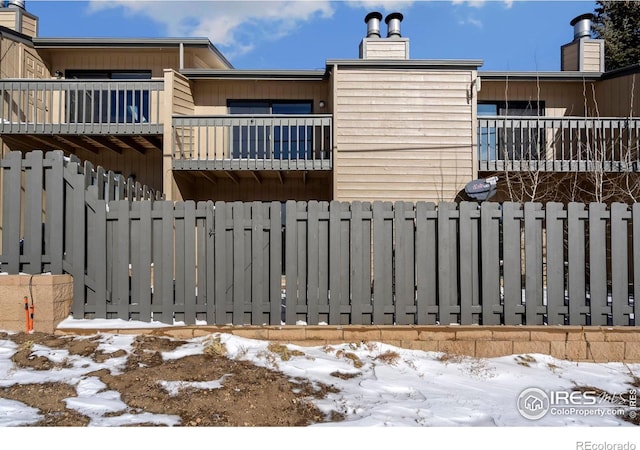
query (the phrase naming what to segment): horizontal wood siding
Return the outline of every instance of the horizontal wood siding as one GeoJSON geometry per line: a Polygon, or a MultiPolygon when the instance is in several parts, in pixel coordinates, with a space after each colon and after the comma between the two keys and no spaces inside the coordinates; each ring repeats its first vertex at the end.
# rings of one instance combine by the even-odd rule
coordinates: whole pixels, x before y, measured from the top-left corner
{"type": "Polygon", "coordinates": [[[27,16],[23,14],[22,17],[22,28],[21,32],[26,35],[32,37],[36,37],[38,29],[37,20],[36,18],[27,16]]]}
{"type": "Polygon", "coordinates": [[[363,43],[363,55],[364,59],[376,59],[387,60],[408,59],[409,55],[408,46],[409,45],[407,40],[382,39],[380,40],[365,40],[363,43]]]}
{"type": "Polygon", "coordinates": [[[478,94],[478,101],[535,101],[539,100],[545,102],[545,115],[551,117],[576,116],[590,116],[595,114],[594,101],[597,86],[595,82],[550,82],[542,80],[538,81],[489,81],[483,80],[481,90],[478,94]],[[587,108],[585,112],[585,98],[587,108]]]}
{"type": "Polygon", "coordinates": [[[391,70],[338,68],[334,81],[336,91],[334,117],[335,143],[337,148],[334,161],[334,199],[341,201],[370,200],[451,201],[473,176],[473,110],[476,104],[469,96],[469,89],[475,73],[469,70],[450,71],[442,70],[391,70]]]}
{"type": "Polygon", "coordinates": [[[605,80],[599,83],[597,87],[597,97],[599,109],[601,116],[614,116],[627,117],[631,116],[636,117],[640,116],[640,74],[637,73],[605,80]]]}
{"type": "Polygon", "coordinates": [[[194,102],[191,90],[190,81],[180,74],[174,73],[173,108],[173,114],[190,115],[194,114],[194,102]]]}
{"type": "Polygon", "coordinates": [[[163,78],[163,69],[178,67],[179,63],[179,55],[177,50],[169,52],[165,50],[143,50],[139,49],[125,50],[78,49],[80,50],[58,51],[52,53],[51,60],[52,71],[58,70],[62,71],[69,70],[151,70],[153,78],[163,78]]]}
{"type": "Polygon", "coordinates": [[[325,81],[283,81],[273,80],[257,81],[235,80],[198,80],[194,82],[193,91],[194,101],[197,106],[198,114],[227,114],[227,100],[251,100],[260,99],[283,100],[313,100],[313,111],[319,113],[327,113],[326,108],[320,109],[317,103],[321,100],[327,102],[329,94],[329,84],[325,81]]]}
{"type": "Polygon", "coordinates": [[[0,26],[8,28],[12,30],[16,30],[16,19],[17,11],[13,10],[5,9],[0,12],[0,26]]]}
{"type": "Polygon", "coordinates": [[[601,62],[602,52],[603,48],[602,41],[598,40],[587,40],[583,42],[583,58],[582,63],[583,65],[582,70],[588,72],[602,72],[601,62]]]}

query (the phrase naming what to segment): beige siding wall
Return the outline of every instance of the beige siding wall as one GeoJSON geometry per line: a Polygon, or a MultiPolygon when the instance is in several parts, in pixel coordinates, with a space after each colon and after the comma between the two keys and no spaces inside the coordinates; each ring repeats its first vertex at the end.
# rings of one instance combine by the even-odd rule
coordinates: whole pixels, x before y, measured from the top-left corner
{"type": "Polygon", "coordinates": [[[544,101],[546,116],[552,117],[573,116],[582,116],[595,113],[594,104],[596,89],[596,82],[572,82],[520,81],[490,81],[482,80],[482,90],[478,94],[478,101],[544,101]]]}
{"type": "Polygon", "coordinates": [[[31,37],[36,37],[38,29],[37,19],[31,16],[23,14],[22,19],[22,33],[31,37]]]}
{"type": "Polygon", "coordinates": [[[183,115],[192,115],[194,112],[194,103],[190,81],[183,76],[177,73],[174,74],[173,95],[173,113],[183,115]]]}
{"type": "Polygon", "coordinates": [[[69,70],[151,70],[153,78],[163,78],[163,68],[177,68],[179,64],[179,57],[178,50],[172,51],[151,49],[147,50],[138,49],[116,50],[83,49],[81,50],[57,51],[51,55],[51,72],[58,70],[62,71],[69,70]]]}
{"type": "Polygon", "coordinates": [[[451,201],[473,176],[473,147],[475,98],[470,95],[471,82],[475,77],[475,70],[387,70],[338,67],[334,72],[335,80],[334,132],[336,149],[334,163],[334,199],[342,201],[364,200],[451,201]]]}
{"type": "Polygon", "coordinates": [[[584,40],[582,46],[583,44],[583,58],[582,63],[583,65],[582,70],[588,72],[599,72],[603,71],[601,60],[603,48],[602,41],[600,40],[584,40]]]}
{"type": "Polygon", "coordinates": [[[9,9],[0,10],[0,26],[2,26],[14,30],[16,29],[16,23],[17,11],[9,9]]]}
{"type": "Polygon", "coordinates": [[[404,59],[409,59],[409,42],[405,39],[366,39],[362,41],[361,53],[361,57],[365,59],[391,60],[404,59]]]}
{"type": "Polygon", "coordinates": [[[636,73],[605,80],[597,84],[597,99],[599,112],[602,117],[619,117],[640,116],[640,74],[636,73]]]}
{"type": "Polygon", "coordinates": [[[0,60],[0,74],[2,78],[14,78],[22,76],[21,65],[21,52],[24,45],[14,41],[5,37],[1,37],[0,51],[2,52],[2,57],[0,60]]]}

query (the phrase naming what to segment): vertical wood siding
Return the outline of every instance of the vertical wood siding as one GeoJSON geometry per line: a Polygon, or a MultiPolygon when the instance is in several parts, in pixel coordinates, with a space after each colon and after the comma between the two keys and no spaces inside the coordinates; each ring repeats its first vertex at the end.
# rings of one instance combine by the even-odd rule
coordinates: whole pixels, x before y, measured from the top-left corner
{"type": "Polygon", "coordinates": [[[194,101],[197,106],[198,114],[227,114],[227,100],[255,100],[259,99],[270,100],[312,100],[314,112],[326,112],[318,109],[318,104],[320,100],[328,101],[329,91],[329,84],[325,81],[257,81],[235,80],[196,80],[194,84],[193,91],[194,101]]]}
{"type": "Polygon", "coordinates": [[[69,70],[151,70],[153,78],[163,78],[163,69],[177,67],[179,63],[179,56],[177,50],[169,52],[157,50],[158,51],[134,49],[130,50],[102,49],[78,50],[57,51],[52,54],[51,61],[51,71],[58,70],[62,71],[69,70]]]}
{"type": "Polygon", "coordinates": [[[595,114],[594,103],[596,96],[597,82],[553,82],[541,80],[537,81],[492,81],[482,80],[482,90],[478,94],[478,101],[544,101],[545,105],[545,115],[549,117],[576,116],[587,116],[595,114]]]}

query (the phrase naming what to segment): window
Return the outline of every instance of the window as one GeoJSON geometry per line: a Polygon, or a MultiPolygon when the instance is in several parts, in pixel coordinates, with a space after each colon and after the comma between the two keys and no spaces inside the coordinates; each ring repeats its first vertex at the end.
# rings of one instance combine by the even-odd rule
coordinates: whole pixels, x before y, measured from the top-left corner
{"type": "MultiPolygon", "coordinates": [[[[67,99],[67,115],[69,123],[144,123],[148,121],[149,115],[149,90],[125,89],[114,84],[108,88],[95,89],[91,87],[75,86],[70,89],[67,99]]],[[[151,79],[151,71],[66,71],[66,79],[91,80],[126,80],[151,79]]]]}
{"type": "MultiPolygon", "coordinates": [[[[285,118],[273,118],[273,120],[257,121],[258,117],[248,117],[246,123],[232,127],[232,144],[231,153],[233,158],[282,159],[303,159],[311,157],[313,131],[312,126],[298,125],[294,118],[290,121],[285,118]]],[[[307,115],[312,113],[312,101],[233,101],[228,101],[229,113],[233,114],[250,116],[271,115],[269,116],[307,115]]]]}
{"type": "MultiPolygon", "coordinates": [[[[497,120],[486,127],[479,127],[478,134],[479,157],[481,161],[510,159],[514,160],[529,159],[537,159],[543,154],[544,142],[544,134],[537,128],[530,127],[526,124],[522,125],[497,120]]],[[[490,116],[506,117],[516,119],[520,117],[533,117],[544,116],[544,101],[487,101],[485,102],[478,102],[477,111],[478,118],[490,116]]]]}

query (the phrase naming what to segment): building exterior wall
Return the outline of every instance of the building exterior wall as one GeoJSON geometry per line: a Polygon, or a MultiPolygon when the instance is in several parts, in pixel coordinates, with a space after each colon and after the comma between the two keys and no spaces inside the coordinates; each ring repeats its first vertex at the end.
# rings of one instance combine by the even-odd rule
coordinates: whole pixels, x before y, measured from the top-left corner
{"type": "Polygon", "coordinates": [[[473,177],[473,148],[475,129],[474,113],[476,106],[475,96],[470,91],[476,72],[472,70],[399,69],[393,70],[339,66],[334,69],[335,96],[334,115],[334,200],[345,201],[361,200],[450,201],[473,177]]]}
{"type": "Polygon", "coordinates": [[[307,201],[311,200],[326,201],[331,200],[331,174],[326,171],[303,174],[302,172],[289,172],[282,174],[283,179],[279,179],[277,172],[262,172],[258,173],[259,181],[249,172],[235,172],[238,181],[232,181],[228,176],[221,172],[215,175],[215,184],[200,174],[195,174],[188,171],[175,171],[174,175],[178,186],[183,197],[198,201],[246,201],[279,201],[283,202],[288,200],[307,201]]]}
{"type": "Polygon", "coordinates": [[[636,117],[640,116],[640,74],[636,73],[630,74],[607,79],[598,83],[596,96],[598,105],[598,109],[602,117],[636,117]]]}
{"type": "Polygon", "coordinates": [[[602,40],[586,40],[582,42],[583,49],[582,62],[582,66],[581,70],[587,72],[603,72],[604,70],[603,64],[604,58],[604,45],[602,40]]]}
{"type": "Polygon", "coordinates": [[[549,117],[578,116],[591,115],[595,113],[594,105],[597,89],[597,83],[589,81],[581,82],[565,82],[540,80],[522,81],[499,80],[501,81],[483,80],[481,90],[478,94],[478,101],[543,101],[545,106],[545,115],[549,117]]]}
{"type": "Polygon", "coordinates": [[[196,114],[206,115],[227,114],[227,100],[313,100],[313,113],[326,113],[330,112],[327,107],[321,109],[318,104],[321,100],[326,102],[329,95],[329,83],[325,81],[260,80],[198,80],[194,82],[193,93],[196,114]]]}
{"type": "Polygon", "coordinates": [[[179,55],[178,50],[172,51],[165,49],[116,49],[85,49],[59,50],[50,53],[51,72],[59,71],[75,70],[151,70],[152,78],[162,78],[164,69],[169,68],[179,68],[179,55]]]}

